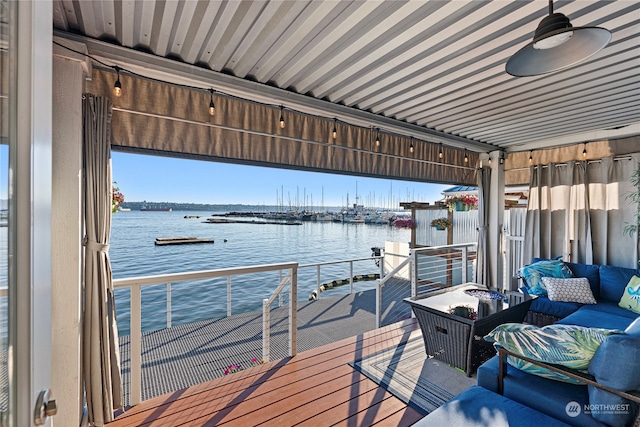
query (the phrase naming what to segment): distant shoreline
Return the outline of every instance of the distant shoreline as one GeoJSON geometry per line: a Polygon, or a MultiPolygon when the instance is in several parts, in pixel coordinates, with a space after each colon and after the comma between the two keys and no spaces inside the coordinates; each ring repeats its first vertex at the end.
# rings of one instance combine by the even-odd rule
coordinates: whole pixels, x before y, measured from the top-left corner
{"type": "MultiPolygon", "coordinates": [[[[317,211],[326,211],[335,212],[345,208],[338,206],[317,206],[295,207],[272,205],[240,204],[209,204],[187,203],[165,202],[150,202],[146,201],[138,202],[125,202],[121,205],[124,209],[128,208],[134,211],[139,210],[144,206],[148,210],[161,210],[170,208],[174,211],[203,211],[226,212],[234,212],[238,211],[245,212],[267,212],[286,211],[292,209],[305,209],[317,211]]],[[[373,209],[386,209],[384,208],[370,208],[373,209]]],[[[401,210],[399,207],[397,210],[401,210]]]]}

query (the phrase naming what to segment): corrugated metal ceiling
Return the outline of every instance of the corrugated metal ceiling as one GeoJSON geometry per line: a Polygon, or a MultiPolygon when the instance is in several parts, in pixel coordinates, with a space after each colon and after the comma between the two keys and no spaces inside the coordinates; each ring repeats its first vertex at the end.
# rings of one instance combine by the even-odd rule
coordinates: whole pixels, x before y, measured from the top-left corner
{"type": "Polygon", "coordinates": [[[469,148],[478,151],[495,146],[512,152],[605,138],[640,135],[640,1],[563,1],[554,3],[555,10],[568,16],[574,26],[602,26],[614,34],[609,45],[589,60],[560,72],[537,77],[514,78],[503,70],[508,57],[529,41],[539,21],[549,12],[547,1],[484,1],[474,0],[434,1],[159,1],[85,1],[55,0],[54,5],[54,29],[107,43],[90,45],[90,54],[109,58],[104,45],[112,44],[131,49],[120,50],[120,64],[132,61],[143,52],[258,83],[257,90],[277,88],[334,104],[339,112],[346,107],[371,113],[372,117],[397,120],[398,126],[415,125],[469,140],[469,148]]]}

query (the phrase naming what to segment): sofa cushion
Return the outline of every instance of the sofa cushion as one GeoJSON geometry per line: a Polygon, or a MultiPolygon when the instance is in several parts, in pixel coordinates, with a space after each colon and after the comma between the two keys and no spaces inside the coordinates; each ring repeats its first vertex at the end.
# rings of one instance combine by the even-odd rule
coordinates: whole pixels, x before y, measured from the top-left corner
{"type": "Polygon", "coordinates": [[[600,292],[599,299],[618,303],[622,296],[626,286],[631,278],[635,275],[640,276],[640,270],[634,269],[604,265],[603,265],[600,268],[600,292]]]}
{"type": "Polygon", "coordinates": [[[449,401],[424,418],[415,423],[414,427],[448,426],[453,427],[457,426],[474,427],[537,427],[542,426],[559,427],[569,425],[519,403],[479,386],[472,386],[449,401]]]}
{"type": "Polygon", "coordinates": [[[626,286],[624,290],[623,294],[619,302],[619,306],[623,308],[640,314],[640,277],[634,275],[629,281],[626,286]]]}
{"type": "MultiPolygon", "coordinates": [[[[613,314],[611,308],[603,310],[600,306],[604,303],[599,303],[595,305],[585,305],[575,312],[557,321],[556,324],[569,325],[576,325],[584,327],[589,327],[600,328],[623,331],[630,325],[633,320],[632,318],[625,316],[613,314]]],[[[616,306],[615,308],[621,311],[628,311],[616,306]]]]}
{"type": "Polygon", "coordinates": [[[571,270],[559,259],[555,259],[551,260],[542,260],[528,265],[521,268],[519,272],[524,281],[524,286],[528,295],[543,296],[547,296],[546,289],[541,279],[543,277],[547,277],[566,278],[573,277],[571,270]]]}
{"type": "Polygon", "coordinates": [[[597,303],[592,292],[588,279],[583,277],[565,278],[542,277],[542,280],[547,290],[548,297],[551,301],[574,302],[584,304],[595,304],[597,303]]]}
{"type": "Polygon", "coordinates": [[[599,299],[600,289],[600,266],[598,265],[573,263],[569,262],[565,262],[565,264],[572,272],[575,277],[584,277],[588,280],[593,294],[596,299],[599,299]]]}
{"type": "MultiPolygon", "coordinates": [[[[590,328],[572,325],[549,325],[540,328],[536,326],[512,323],[507,323],[497,327],[484,337],[485,341],[494,342],[495,347],[501,347],[512,352],[538,361],[560,365],[585,372],[594,353],[607,336],[623,332],[597,328],[590,328]]],[[[517,368],[536,375],[565,382],[579,383],[579,381],[523,360],[509,356],[507,359],[508,363],[517,368]]]]}
{"type": "Polygon", "coordinates": [[[621,307],[617,303],[606,301],[601,301],[594,305],[584,305],[580,307],[580,310],[587,312],[594,312],[594,311],[606,313],[612,315],[628,318],[630,322],[636,319],[639,315],[639,314],[621,307]]]}
{"type": "Polygon", "coordinates": [[[552,301],[547,297],[538,297],[532,300],[529,310],[549,315],[560,318],[564,318],[579,309],[583,305],[578,303],[572,302],[552,301]]]}
{"type": "MultiPolygon", "coordinates": [[[[586,386],[555,381],[529,374],[511,366],[507,365],[507,374],[504,379],[504,396],[571,425],[583,427],[592,426],[600,426],[604,425],[581,410],[577,414],[571,411],[571,417],[566,409],[571,402],[577,403],[580,409],[589,403],[588,391],[586,386]]],[[[498,357],[496,356],[487,361],[478,368],[477,375],[478,385],[495,392],[498,390],[498,357]]]]}
{"type": "MultiPolygon", "coordinates": [[[[609,336],[596,351],[589,365],[588,372],[601,384],[622,391],[631,391],[640,388],[640,342],[640,336],[634,335],[621,334],[609,336]]],[[[638,411],[638,405],[622,397],[589,385],[589,397],[591,405],[596,405],[592,412],[592,416],[602,422],[614,426],[623,426],[632,422],[638,411]],[[617,407],[616,411],[598,409],[617,407]]]]}

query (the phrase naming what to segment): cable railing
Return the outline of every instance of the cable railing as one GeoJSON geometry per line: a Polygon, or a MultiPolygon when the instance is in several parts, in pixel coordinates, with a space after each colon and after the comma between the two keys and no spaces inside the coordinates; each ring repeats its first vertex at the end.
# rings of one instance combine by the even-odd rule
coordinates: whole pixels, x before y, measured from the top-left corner
{"type": "MultiPolygon", "coordinates": [[[[130,383],[129,388],[129,404],[133,405],[142,402],[142,289],[149,286],[164,285],[166,290],[167,318],[167,327],[171,327],[172,284],[218,278],[225,278],[227,287],[227,314],[231,315],[231,281],[233,276],[288,270],[292,271],[297,270],[298,263],[282,263],[215,270],[147,276],[113,280],[114,290],[129,288],[129,313],[130,317],[129,336],[130,353],[129,370],[130,383]]],[[[291,273],[291,288],[297,288],[296,273],[291,273]]],[[[291,305],[296,305],[294,300],[291,305]]]]}
{"type": "MultiPolygon", "coordinates": [[[[209,314],[218,326],[223,319],[229,319],[228,331],[214,336],[209,341],[216,341],[215,346],[199,346],[195,352],[206,352],[205,347],[221,349],[220,354],[207,354],[206,359],[211,377],[221,376],[225,366],[239,368],[239,360],[245,366],[259,357],[266,361],[294,355],[298,352],[298,332],[300,327],[298,317],[299,304],[317,304],[308,300],[307,293],[325,300],[327,294],[336,296],[375,289],[375,306],[370,309],[375,315],[375,322],[371,322],[370,330],[411,316],[411,311],[402,299],[444,286],[451,286],[472,280],[476,243],[413,249],[406,255],[387,253],[382,256],[300,265],[295,262],[119,279],[112,281],[117,292],[128,292],[128,310],[118,310],[118,322],[126,311],[129,321],[128,398],[131,405],[138,403],[143,399],[143,334],[149,334],[145,340],[145,365],[155,363],[154,348],[148,349],[150,339],[156,340],[154,331],[183,325],[195,328],[200,336],[211,324],[210,320],[203,322],[189,317],[201,301],[210,306],[209,314]],[[260,280],[263,295],[253,292],[251,296],[259,301],[258,308],[253,302],[245,301],[246,296],[238,297],[246,280],[260,280]],[[143,328],[143,320],[158,310],[154,325],[143,328]],[[338,286],[323,290],[329,279],[345,277],[338,286]],[[380,273],[370,273],[372,261],[380,273]],[[185,301],[182,293],[187,290],[190,300],[185,301]],[[237,307],[240,301],[246,304],[246,310],[237,307]],[[371,283],[358,281],[374,277],[371,283]],[[193,291],[193,286],[202,286],[202,290],[193,291]],[[219,335],[225,335],[218,343],[219,335]]],[[[192,357],[188,350],[170,355],[167,359],[179,357],[192,357]]],[[[172,339],[171,346],[179,348],[182,344],[172,339]]],[[[326,303],[332,308],[336,302],[327,299],[326,303]]],[[[187,329],[179,329],[181,335],[187,329]]]]}

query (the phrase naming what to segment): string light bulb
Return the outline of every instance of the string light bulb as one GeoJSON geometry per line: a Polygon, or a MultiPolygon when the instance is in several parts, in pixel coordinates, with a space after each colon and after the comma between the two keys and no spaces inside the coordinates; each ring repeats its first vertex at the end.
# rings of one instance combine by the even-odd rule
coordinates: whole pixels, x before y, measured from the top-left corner
{"type": "Polygon", "coordinates": [[[439,151],[438,155],[439,159],[443,159],[443,154],[442,143],[440,143],[439,151]]]}
{"type": "Polygon", "coordinates": [[[490,156],[488,158],[488,165],[491,166],[492,164],[492,160],[490,156]]]}
{"type": "Polygon", "coordinates": [[[413,141],[413,137],[411,137],[411,141],[409,149],[410,153],[413,153],[415,149],[414,146],[413,141]]]}
{"type": "Polygon", "coordinates": [[[282,106],[280,106],[280,118],[279,120],[280,124],[280,128],[284,129],[285,127],[285,122],[283,114],[283,111],[284,107],[282,106]]]}
{"type": "Polygon", "coordinates": [[[114,84],[113,92],[114,96],[119,97],[122,95],[122,86],[120,80],[120,67],[116,66],[114,66],[114,68],[117,74],[117,79],[115,83],[114,84]]]}
{"type": "Polygon", "coordinates": [[[210,94],[209,113],[210,116],[214,116],[215,114],[215,106],[213,98],[213,95],[214,91],[211,87],[209,90],[210,94]]]}
{"type": "Polygon", "coordinates": [[[378,146],[379,148],[380,144],[379,130],[377,127],[376,131],[376,135],[375,144],[377,148],[378,146]]]}
{"type": "Polygon", "coordinates": [[[582,154],[583,155],[583,159],[586,159],[587,155],[586,144],[585,142],[582,154]]]}
{"type": "Polygon", "coordinates": [[[533,160],[532,156],[532,152],[530,150],[529,160],[528,158],[529,164],[532,164],[533,160]]]}
{"type": "Polygon", "coordinates": [[[332,136],[334,140],[335,139],[337,138],[337,127],[336,122],[337,124],[337,120],[338,119],[334,118],[334,124],[332,132],[332,136]]]}
{"type": "Polygon", "coordinates": [[[466,150],[465,149],[464,159],[464,163],[468,163],[469,160],[468,157],[466,150]]]}

